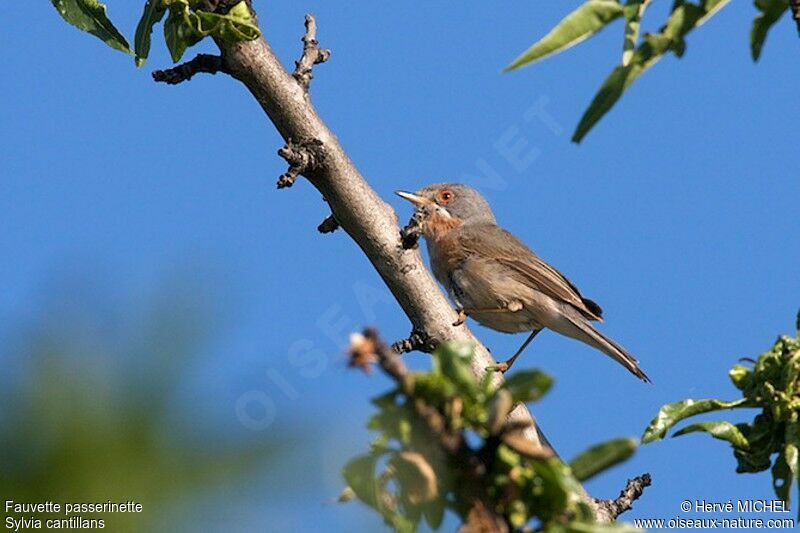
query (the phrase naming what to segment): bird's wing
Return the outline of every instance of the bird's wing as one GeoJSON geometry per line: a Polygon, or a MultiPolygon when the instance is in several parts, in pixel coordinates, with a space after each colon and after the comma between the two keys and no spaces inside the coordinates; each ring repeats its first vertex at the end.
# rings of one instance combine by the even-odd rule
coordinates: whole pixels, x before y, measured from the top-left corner
{"type": "Polygon", "coordinates": [[[546,263],[511,233],[493,224],[480,224],[478,225],[465,225],[459,228],[459,237],[465,252],[469,255],[477,256],[498,262],[518,274],[535,289],[558,301],[570,304],[589,320],[602,320],[602,308],[591,300],[583,298],[576,286],[557,270],[546,263]]]}

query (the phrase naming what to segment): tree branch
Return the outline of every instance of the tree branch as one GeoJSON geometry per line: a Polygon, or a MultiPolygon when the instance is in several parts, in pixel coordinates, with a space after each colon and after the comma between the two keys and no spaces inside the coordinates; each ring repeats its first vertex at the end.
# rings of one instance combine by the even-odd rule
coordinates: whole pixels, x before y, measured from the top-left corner
{"type": "MultiPolygon", "coordinates": [[[[361,248],[409,318],[415,330],[423,331],[434,344],[450,340],[468,341],[476,346],[472,369],[476,376],[482,377],[487,366],[495,363],[493,358],[466,326],[452,326],[457,316],[425,266],[417,250],[405,250],[401,242],[397,218],[392,208],[381,199],[363,178],[338,141],[319,116],[307,96],[304,86],[286,71],[267,42],[261,38],[249,42],[233,43],[217,39],[226,71],[245,84],[285,140],[300,139],[316,139],[324,150],[325,157],[314,171],[305,175],[328,202],[336,220],[361,248]]],[[[531,422],[533,418],[523,404],[510,413],[511,419],[531,422]]],[[[309,15],[305,43],[313,49],[315,24],[309,15]]],[[[541,443],[539,433],[533,424],[526,431],[526,437],[537,445],[541,443]]],[[[502,380],[499,372],[493,379],[502,380]]]]}
{"type": "Polygon", "coordinates": [[[187,62],[166,70],[156,70],[152,72],[153,79],[157,82],[162,82],[173,85],[189,80],[197,73],[206,73],[215,74],[218,72],[226,72],[221,57],[216,55],[203,54],[199,54],[194,58],[187,62]]]}
{"type": "Polygon", "coordinates": [[[277,188],[281,189],[292,186],[300,174],[307,176],[320,166],[325,157],[325,152],[322,142],[314,138],[304,138],[296,141],[290,138],[287,142],[285,146],[278,150],[278,154],[286,160],[289,164],[287,172],[280,176],[277,183],[277,188]]]}
{"type": "Polygon", "coordinates": [[[652,481],[650,474],[646,473],[633,479],[628,480],[626,486],[620,493],[619,497],[614,500],[608,500],[594,499],[597,506],[596,512],[598,520],[606,522],[614,521],[619,515],[631,509],[634,503],[643,493],[646,487],[650,486],[652,481]]]}
{"type": "Polygon", "coordinates": [[[322,221],[317,228],[320,233],[324,234],[331,233],[335,231],[340,227],[338,222],[335,217],[331,214],[322,221]]]}
{"type": "Polygon", "coordinates": [[[295,62],[296,66],[293,76],[305,91],[306,93],[313,78],[313,66],[324,62],[328,60],[331,54],[330,50],[319,48],[319,44],[316,38],[316,21],[314,15],[306,14],[305,21],[306,32],[302,40],[304,46],[301,58],[295,62]]]}
{"type": "Polygon", "coordinates": [[[424,331],[413,330],[409,338],[398,341],[392,344],[392,349],[397,353],[402,354],[414,351],[421,351],[427,353],[431,352],[435,349],[435,345],[427,336],[424,331]]]}

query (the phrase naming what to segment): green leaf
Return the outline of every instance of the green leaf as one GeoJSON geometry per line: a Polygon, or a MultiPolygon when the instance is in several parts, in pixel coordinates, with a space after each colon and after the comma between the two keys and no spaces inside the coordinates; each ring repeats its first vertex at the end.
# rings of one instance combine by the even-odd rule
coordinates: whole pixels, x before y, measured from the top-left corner
{"type": "Polygon", "coordinates": [[[106,6],[94,0],[51,0],[52,4],[66,21],[80,29],[89,33],[99,38],[109,46],[113,48],[129,54],[132,53],[128,43],[124,37],[114,26],[106,15],[106,6]]]}
{"type": "Polygon", "coordinates": [[[772,470],[773,478],[773,484],[776,495],[790,506],[790,493],[793,481],[798,487],[798,520],[800,520],[800,451],[798,448],[800,441],[800,422],[796,419],[788,424],[785,431],[785,445],[782,451],[777,458],[772,470]]]}
{"type": "Polygon", "coordinates": [[[551,387],[553,383],[553,378],[546,374],[538,370],[527,370],[513,373],[500,387],[510,392],[513,403],[536,401],[545,395],[551,387]]]}
{"type": "Polygon", "coordinates": [[[430,528],[434,530],[439,529],[443,520],[444,512],[445,508],[443,499],[440,498],[423,506],[423,515],[430,528]]]}
{"type": "Polygon", "coordinates": [[[416,530],[416,524],[391,508],[384,504],[384,498],[387,494],[383,493],[384,489],[376,478],[375,473],[377,462],[383,454],[378,452],[356,457],[346,464],[343,470],[343,476],[352,492],[363,502],[382,514],[385,522],[393,527],[395,531],[411,533],[416,530]]]}
{"type": "Polygon", "coordinates": [[[702,0],[702,14],[692,25],[693,28],[699,27],[703,24],[720,10],[728,4],[731,0],[702,0]]]}
{"type": "Polygon", "coordinates": [[[581,489],[579,483],[572,474],[570,468],[558,458],[554,458],[544,461],[537,461],[532,465],[537,475],[543,483],[537,484],[536,497],[536,506],[540,511],[540,519],[546,521],[561,515],[575,495],[580,493],[581,489]]]}
{"type": "Polygon", "coordinates": [[[798,310],[798,312],[796,316],[796,321],[795,323],[797,335],[798,340],[800,340],[800,310],[798,310]]]}
{"type": "Polygon", "coordinates": [[[396,388],[388,392],[380,395],[371,399],[370,402],[377,407],[382,409],[396,406],[396,400],[401,391],[396,388]]]}
{"type": "Polygon", "coordinates": [[[167,43],[167,47],[172,58],[175,63],[181,60],[186,49],[198,43],[204,36],[198,33],[194,30],[194,22],[191,20],[197,16],[189,10],[189,5],[173,4],[170,8],[169,15],[164,25],[164,39],[167,43]]]}
{"type": "Polygon", "coordinates": [[[225,14],[212,13],[203,11],[197,11],[197,15],[201,23],[200,30],[204,35],[213,35],[221,38],[229,42],[239,42],[249,40],[254,40],[260,36],[260,31],[252,17],[246,2],[243,0],[232,8],[225,14]]]}
{"type": "Polygon", "coordinates": [[[752,372],[749,368],[736,364],[729,372],[729,377],[736,388],[740,390],[744,390],[750,382],[750,377],[752,376],[752,372]]]}
{"type": "Polygon", "coordinates": [[[736,473],[756,473],[764,471],[770,467],[771,463],[769,455],[769,450],[758,449],[755,453],[751,452],[734,449],[734,455],[737,461],[736,473]]]}
{"type": "Polygon", "coordinates": [[[479,388],[475,377],[471,370],[471,362],[474,352],[474,348],[470,343],[456,342],[449,342],[444,344],[435,351],[434,356],[435,361],[438,361],[438,368],[441,373],[458,387],[459,392],[473,398],[479,388]]]}
{"type": "Polygon", "coordinates": [[[727,4],[730,0],[704,0],[701,6],[690,4],[677,3],[661,33],[645,35],[644,41],[631,56],[628,63],[615,68],[606,79],[582,117],[572,138],[572,142],[579,143],[591,129],[611,108],[638,77],[660,60],[666,52],[672,51],[680,57],[685,49],[684,36],[693,29],[698,27],[727,4]]]}
{"type": "Polygon", "coordinates": [[[582,117],[572,138],[573,142],[579,143],[591,129],[613,106],[625,91],[637,78],[661,59],[672,43],[668,37],[660,34],[645,35],[645,41],[640,45],[627,65],[616,67],[606,79],[582,117]]]}
{"type": "Polygon", "coordinates": [[[164,5],[169,7],[170,13],[164,25],[165,40],[174,62],[178,62],[183,55],[186,49],[208,36],[218,37],[230,42],[237,42],[256,39],[260,36],[260,31],[244,0],[238,3],[225,14],[213,13],[192,9],[188,0],[162,0],[164,5]]]}
{"type": "Polygon", "coordinates": [[[383,512],[381,503],[378,495],[380,490],[375,475],[375,466],[381,454],[368,454],[359,456],[353,459],[346,464],[343,470],[343,476],[350,488],[360,500],[376,510],[383,512]]]}
{"type": "Polygon", "coordinates": [[[628,65],[633,57],[639,36],[641,17],[652,0],[631,0],[624,8],[624,13],[626,21],[624,39],[622,62],[623,67],[628,65]]]}
{"type": "Polygon", "coordinates": [[[660,59],[660,55],[646,66],[640,62],[635,63],[631,62],[624,66],[617,66],[604,82],[582,117],[572,137],[572,142],[579,143],[591,129],[611,108],[619,99],[625,90],[650,66],[660,59]]]}
{"type": "Polygon", "coordinates": [[[800,463],[797,444],[793,443],[787,443],[783,450],[779,455],[774,464],[772,469],[773,485],[776,495],[789,506],[790,502],[790,493],[793,482],[797,479],[800,483],[800,463]]]}
{"type": "Polygon", "coordinates": [[[676,437],[695,432],[704,432],[709,433],[714,438],[727,441],[736,448],[745,450],[749,448],[749,443],[747,439],[736,426],[726,421],[719,421],[715,422],[703,422],[690,425],[676,432],[672,437],[676,437]]]}
{"type": "Polygon", "coordinates": [[[147,0],[142,17],[141,17],[136,29],[134,42],[135,54],[135,62],[137,67],[143,66],[147,57],[148,57],[151,45],[151,36],[153,27],[162,19],[166,9],[161,0],[147,0]]]}
{"type": "Polygon", "coordinates": [[[609,468],[626,460],[632,456],[636,450],[638,445],[637,439],[633,438],[621,438],[612,440],[593,446],[576,457],[569,463],[575,478],[582,482],[609,468]]]}
{"type": "Polygon", "coordinates": [[[513,70],[569,48],[587,39],[599,31],[608,24],[623,15],[623,8],[616,0],[589,0],[565,17],[559,24],[544,37],[524,52],[507,67],[506,71],[513,70]]]}
{"type": "Polygon", "coordinates": [[[666,435],[667,431],[679,421],[689,417],[704,413],[741,407],[747,407],[747,399],[743,398],[739,400],[728,402],[715,399],[708,399],[696,400],[690,399],[665,405],[661,409],[645,431],[641,443],[647,444],[661,439],[666,435]]]}
{"type": "Polygon", "coordinates": [[[412,533],[417,532],[416,523],[407,518],[401,514],[397,513],[392,513],[385,516],[385,522],[393,527],[396,533],[412,533]]]}
{"type": "Polygon", "coordinates": [[[751,53],[754,61],[759,60],[764,42],[770,29],[781,17],[789,8],[788,0],[755,0],[754,4],[760,13],[754,18],[750,36],[751,53]]]}

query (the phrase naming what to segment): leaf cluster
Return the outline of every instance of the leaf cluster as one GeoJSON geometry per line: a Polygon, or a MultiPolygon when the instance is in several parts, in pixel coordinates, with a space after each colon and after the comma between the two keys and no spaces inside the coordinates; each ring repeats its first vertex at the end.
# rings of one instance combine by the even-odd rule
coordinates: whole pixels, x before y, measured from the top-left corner
{"type": "Polygon", "coordinates": [[[218,9],[207,10],[208,3],[203,0],[147,0],[135,33],[133,51],[125,38],[112,23],[106,13],[106,6],[95,0],[51,0],[54,6],[67,22],[99,38],[111,47],[134,56],[137,66],[142,66],[150,53],[152,29],[168,13],[164,26],[165,41],[174,62],[178,62],[186,50],[208,36],[234,42],[254,40],[260,36],[260,31],[246,0],[242,0],[223,12],[218,9]]]}
{"type": "Polygon", "coordinates": [[[772,468],[773,484],[777,496],[789,505],[792,483],[797,482],[800,491],[800,459],[797,454],[800,443],[800,314],[798,314],[797,337],[781,336],[769,350],[761,354],[751,367],[737,364],[728,373],[735,387],[741,391],[743,397],[734,401],[724,401],[715,399],[687,400],[663,406],[644,433],[642,442],[647,443],[662,439],[670,429],[681,420],[700,414],[728,409],[755,408],[761,410],[750,422],[734,424],[728,421],[700,422],[689,425],[676,432],[673,437],[695,432],[706,432],[715,438],[727,441],[732,446],[739,473],[754,473],[772,468]]]}
{"type": "MultiPolygon", "coordinates": [[[[728,4],[731,0],[699,0],[695,3],[683,0],[674,0],[669,17],[657,33],[646,33],[640,38],[641,20],[652,0],[588,0],[559,22],[549,33],[526,50],[509,65],[506,70],[513,70],[540,60],[576,45],[592,36],[618,19],[624,20],[623,43],[620,64],[615,67],[603,83],[579,122],[572,139],[576,143],[581,141],[592,128],[613,106],[637,78],[656,63],[670,51],[677,57],[682,57],[686,49],[685,37],[728,4]]],[[[754,4],[759,13],[753,22],[750,39],[752,58],[758,60],[769,29],[789,10],[789,0],[755,0],[754,4]]]]}
{"type": "Polygon", "coordinates": [[[396,388],[372,401],[378,410],[369,420],[368,427],[379,434],[368,452],[353,459],[344,468],[343,474],[348,485],[344,499],[354,496],[381,514],[387,524],[399,531],[414,531],[423,519],[434,530],[441,525],[445,512],[449,510],[466,524],[476,500],[481,500],[511,528],[517,529],[532,523],[549,531],[566,531],[576,527],[586,531],[623,531],[630,528],[622,524],[602,525],[594,523],[593,512],[584,501],[581,481],[629,457],[636,447],[636,439],[620,439],[593,448],[569,465],[563,462],[548,449],[536,448],[522,436],[520,427],[507,419],[516,402],[537,401],[551,388],[552,378],[536,369],[517,372],[499,386],[494,384],[490,372],[478,383],[471,370],[472,346],[449,342],[432,353],[432,371],[409,374],[396,388]]]}

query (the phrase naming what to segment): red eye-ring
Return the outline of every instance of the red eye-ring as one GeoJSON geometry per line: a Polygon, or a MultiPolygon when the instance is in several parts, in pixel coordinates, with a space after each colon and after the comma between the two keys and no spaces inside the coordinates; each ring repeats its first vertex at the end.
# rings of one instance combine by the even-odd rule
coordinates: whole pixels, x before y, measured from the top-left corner
{"type": "Polygon", "coordinates": [[[445,204],[449,203],[454,199],[454,195],[451,191],[447,190],[440,192],[438,196],[438,200],[440,203],[445,204]]]}

